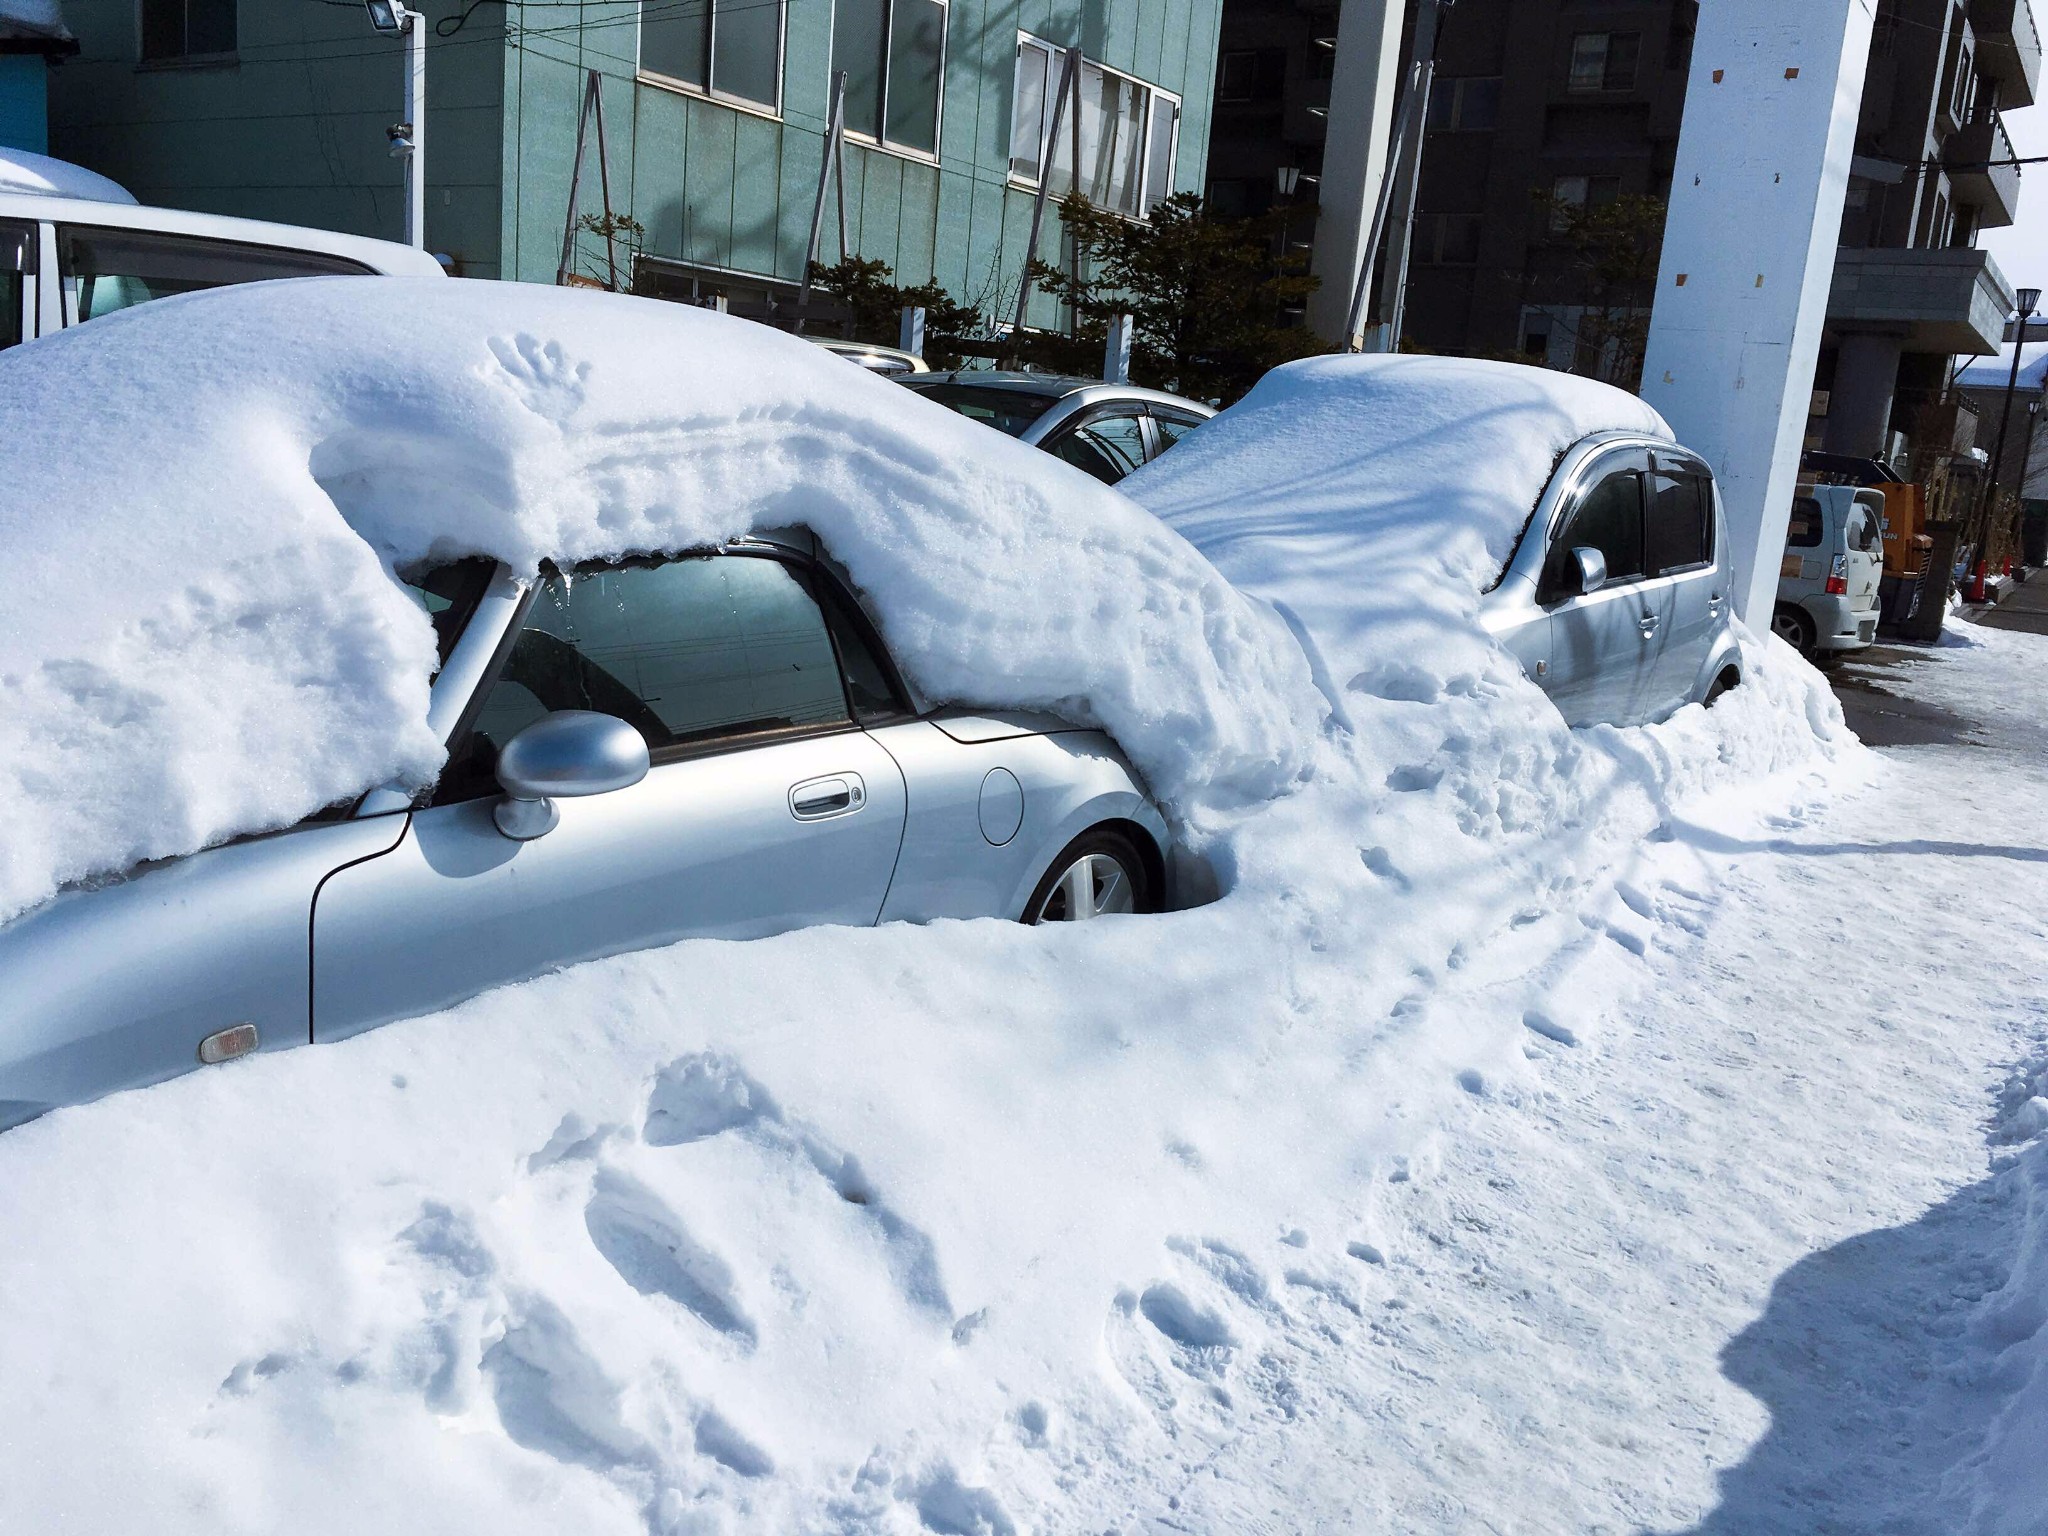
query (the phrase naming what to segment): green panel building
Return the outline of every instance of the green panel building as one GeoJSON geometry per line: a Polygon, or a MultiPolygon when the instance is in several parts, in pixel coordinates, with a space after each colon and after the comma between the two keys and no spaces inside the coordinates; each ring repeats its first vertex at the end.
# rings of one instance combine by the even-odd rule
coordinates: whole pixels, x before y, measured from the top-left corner
{"type": "MultiPolygon", "coordinates": [[[[1166,194],[1202,188],[1220,0],[427,0],[426,242],[462,275],[553,282],[561,256],[580,116],[591,71],[600,79],[611,206],[646,230],[634,282],[641,290],[760,314],[785,308],[802,276],[836,70],[846,71],[844,199],[850,253],[887,262],[904,285],[935,279],[961,300],[1000,315],[1013,304],[1040,173],[1058,196],[1070,183],[1071,145],[1045,145],[1065,47],[1082,48],[1081,182],[1095,202],[1141,219],[1166,194]]],[[[401,239],[404,172],[388,152],[386,129],[401,118],[403,43],[374,32],[363,9],[344,0],[69,0],[65,14],[82,50],[51,82],[51,151],[122,181],[144,201],[401,239]]],[[[577,205],[583,214],[603,207],[593,123],[577,205]]],[[[603,273],[603,242],[582,235],[575,264],[586,274],[603,273]]],[[[827,198],[819,256],[837,258],[836,200],[827,198]]],[[[1049,212],[1041,253],[1057,252],[1057,216],[1049,212]]]]}

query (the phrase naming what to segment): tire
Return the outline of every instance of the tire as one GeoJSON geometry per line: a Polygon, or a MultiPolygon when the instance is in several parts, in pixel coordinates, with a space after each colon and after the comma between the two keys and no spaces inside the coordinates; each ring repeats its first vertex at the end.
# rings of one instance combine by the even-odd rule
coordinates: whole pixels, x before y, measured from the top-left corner
{"type": "Polygon", "coordinates": [[[1785,603],[1774,610],[1772,625],[1773,632],[1797,649],[1802,656],[1811,657],[1817,636],[1817,629],[1811,617],[1801,608],[1785,603]]]}
{"type": "Polygon", "coordinates": [[[1155,890],[1150,867],[1129,835],[1101,825],[1079,835],[1054,858],[1025,905],[1022,921],[1028,924],[1050,921],[1066,921],[1128,913],[1151,913],[1159,910],[1160,893],[1155,890]],[[1091,894],[1088,911],[1070,916],[1068,910],[1084,870],[1091,894]]]}
{"type": "Polygon", "coordinates": [[[1718,700],[1738,685],[1739,679],[1731,682],[1725,670],[1710,685],[1704,696],[1703,707],[1712,708],[1718,700]]]}

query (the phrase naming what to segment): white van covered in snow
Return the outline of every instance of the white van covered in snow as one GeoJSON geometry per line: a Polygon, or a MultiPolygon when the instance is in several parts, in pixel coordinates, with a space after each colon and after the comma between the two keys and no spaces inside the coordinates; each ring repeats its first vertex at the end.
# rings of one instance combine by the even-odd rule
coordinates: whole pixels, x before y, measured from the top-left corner
{"type": "Polygon", "coordinates": [[[20,151],[0,149],[0,350],[148,300],[190,291],[265,279],[335,275],[439,275],[442,269],[431,255],[404,245],[322,230],[141,205],[116,182],[65,162],[20,151]]]}

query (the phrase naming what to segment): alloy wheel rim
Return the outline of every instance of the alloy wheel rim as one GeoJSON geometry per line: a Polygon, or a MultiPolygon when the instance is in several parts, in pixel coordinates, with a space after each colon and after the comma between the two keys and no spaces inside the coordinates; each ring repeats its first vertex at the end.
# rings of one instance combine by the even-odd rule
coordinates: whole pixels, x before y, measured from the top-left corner
{"type": "Polygon", "coordinates": [[[1091,853],[1074,860],[1061,874],[1034,915],[1034,922],[1081,921],[1108,915],[1128,914],[1135,911],[1135,898],[1129,875],[1119,860],[1107,854],[1091,853]]]}

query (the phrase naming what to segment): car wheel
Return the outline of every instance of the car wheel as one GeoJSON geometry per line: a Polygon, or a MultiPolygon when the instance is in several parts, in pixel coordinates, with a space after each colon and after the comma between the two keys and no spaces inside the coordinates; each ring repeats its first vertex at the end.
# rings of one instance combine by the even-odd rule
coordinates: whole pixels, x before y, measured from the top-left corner
{"type": "Polygon", "coordinates": [[[1710,684],[1703,701],[1704,707],[1711,708],[1722,697],[1738,685],[1740,678],[1725,670],[1710,684]]]}
{"type": "Polygon", "coordinates": [[[1790,605],[1777,607],[1773,617],[1773,632],[1805,656],[1810,656],[1817,636],[1814,622],[1802,609],[1790,605]]]}
{"type": "Polygon", "coordinates": [[[1083,920],[1101,916],[1157,911],[1157,901],[1147,864],[1130,838],[1108,827],[1098,827],[1079,836],[1054,859],[1025,906],[1023,921],[1030,923],[1083,920]]]}

